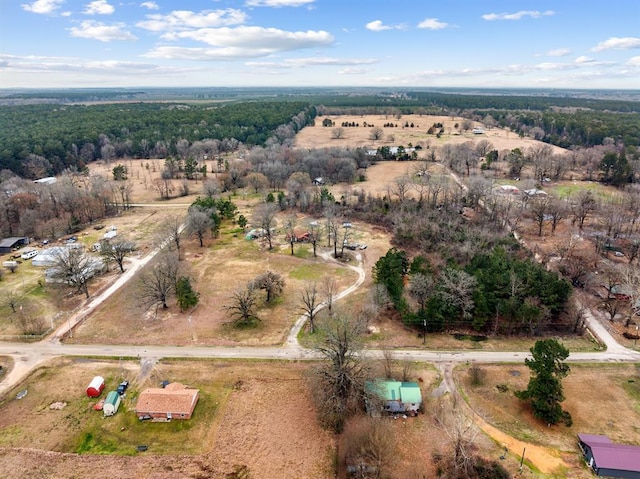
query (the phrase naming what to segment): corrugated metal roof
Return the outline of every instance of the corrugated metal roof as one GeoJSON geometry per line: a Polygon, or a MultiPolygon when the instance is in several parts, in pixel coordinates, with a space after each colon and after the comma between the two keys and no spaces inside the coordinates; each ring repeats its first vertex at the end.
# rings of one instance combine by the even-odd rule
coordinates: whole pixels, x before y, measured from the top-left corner
{"type": "Polygon", "coordinates": [[[385,401],[400,401],[404,403],[421,403],[422,401],[420,388],[418,384],[414,382],[404,382],[389,380],[377,380],[375,381],[369,381],[366,386],[367,390],[375,394],[385,401]]]}
{"type": "Polygon", "coordinates": [[[29,240],[28,239],[27,237],[8,237],[10,238],[5,238],[1,240],[0,241],[0,247],[12,247],[19,241],[29,240]]]}
{"type": "Polygon", "coordinates": [[[640,472],[640,446],[613,443],[605,436],[579,434],[579,439],[591,448],[591,452],[594,459],[595,466],[593,467],[628,471],[640,472]]]}
{"type": "Polygon", "coordinates": [[[421,392],[419,387],[417,383],[409,382],[403,382],[400,388],[400,392],[403,403],[409,403],[420,404],[422,401],[421,392]]]}

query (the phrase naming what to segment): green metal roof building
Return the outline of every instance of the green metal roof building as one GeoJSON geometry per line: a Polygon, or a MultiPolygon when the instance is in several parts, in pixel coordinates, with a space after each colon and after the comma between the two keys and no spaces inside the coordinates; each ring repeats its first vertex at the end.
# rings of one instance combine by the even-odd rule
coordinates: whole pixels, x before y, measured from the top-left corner
{"type": "Polygon", "coordinates": [[[376,409],[381,408],[380,412],[417,414],[422,404],[421,390],[418,384],[414,382],[403,382],[391,380],[374,380],[365,382],[365,391],[369,399],[367,402],[367,409],[370,414],[376,414],[376,409]],[[377,406],[379,400],[382,406],[377,406]]]}

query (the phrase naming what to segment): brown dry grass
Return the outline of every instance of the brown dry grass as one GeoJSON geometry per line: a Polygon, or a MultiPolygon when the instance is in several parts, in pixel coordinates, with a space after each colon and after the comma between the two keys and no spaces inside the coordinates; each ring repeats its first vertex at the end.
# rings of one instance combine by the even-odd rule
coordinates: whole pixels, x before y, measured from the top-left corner
{"type": "MultiPolygon", "coordinates": [[[[328,117],[335,121],[335,127],[322,127],[323,117],[318,118],[315,125],[306,127],[297,134],[294,146],[302,148],[351,147],[359,147],[375,149],[382,146],[397,146],[402,145],[407,147],[410,143],[414,146],[421,145],[423,149],[420,157],[426,153],[427,147],[435,148],[446,143],[462,143],[468,141],[476,142],[485,139],[490,140],[496,150],[510,150],[517,147],[523,149],[541,143],[530,138],[521,138],[515,133],[498,128],[486,130],[484,134],[478,135],[469,132],[460,132],[453,127],[456,123],[461,124],[463,119],[459,117],[422,115],[403,115],[400,120],[385,115],[337,115],[328,117]],[[383,124],[392,122],[399,127],[385,127],[383,139],[375,141],[369,139],[371,128],[361,126],[365,123],[382,128],[383,124]],[[344,127],[344,138],[336,139],[332,138],[332,132],[335,128],[340,126],[343,122],[356,122],[360,127],[344,127]],[[440,138],[426,133],[430,126],[438,122],[444,123],[445,132],[440,138]],[[414,128],[402,126],[406,123],[414,123],[414,128]],[[394,137],[393,141],[388,140],[389,134],[394,137]]],[[[560,148],[554,147],[554,151],[565,151],[560,148]]],[[[473,126],[482,126],[479,122],[473,126]]]]}
{"type": "Polygon", "coordinates": [[[85,388],[95,373],[106,377],[107,389],[112,389],[122,377],[135,378],[140,366],[132,362],[89,361],[77,359],[65,359],[38,370],[8,395],[2,406],[0,421],[0,476],[7,478],[30,477],[74,477],[98,464],[113,477],[222,477],[241,466],[245,466],[253,478],[333,477],[332,469],[335,447],[334,438],[318,426],[305,379],[309,364],[248,362],[163,362],[157,365],[148,379],[133,382],[119,412],[113,418],[101,419],[102,413],[90,408],[96,400],[85,397],[85,388]],[[135,396],[145,387],[157,384],[160,379],[176,380],[201,389],[201,397],[191,422],[165,424],[139,422],[133,411],[135,396]],[[147,444],[150,451],[133,458],[118,456],[93,456],[110,441],[117,441],[120,454],[134,453],[137,444],[147,444]],[[86,441],[88,432],[92,434],[94,448],[81,455],[69,454],[86,441]],[[68,405],[60,411],[48,408],[55,401],[65,401],[68,405]],[[23,400],[14,400],[15,391],[27,388],[29,392],[23,400]],[[191,476],[198,471],[205,476],[191,476]]]}
{"type": "Polygon", "coordinates": [[[574,423],[570,429],[562,425],[550,427],[534,418],[529,407],[514,396],[513,391],[526,388],[529,376],[527,367],[519,365],[480,365],[485,377],[483,385],[473,387],[470,383],[467,367],[460,367],[455,370],[456,381],[461,387],[465,396],[476,412],[490,424],[522,441],[557,449],[570,468],[566,477],[584,478],[593,477],[585,469],[577,446],[576,433],[605,434],[616,442],[640,444],[640,384],[637,365],[571,365],[571,373],[563,381],[566,400],[562,407],[571,413],[574,423]],[[497,388],[498,384],[508,387],[507,392],[500,392],[497,388]]]}

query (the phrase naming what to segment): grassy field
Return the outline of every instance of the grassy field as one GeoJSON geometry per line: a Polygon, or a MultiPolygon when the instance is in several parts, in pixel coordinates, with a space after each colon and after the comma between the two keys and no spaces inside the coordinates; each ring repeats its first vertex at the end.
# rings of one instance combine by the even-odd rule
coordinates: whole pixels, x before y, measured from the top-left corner
{"type": "MultiPolygon", "coordinates": [[[[476,412],[489,423],[517,439],[530,443],[558,449],[564,457],[580,471],[581,465],[576,435],[582,433],[607,435],[612,441],[640,445],[640,365],[580,364],[572,364],[570,375],[562,381],[566,398],[562,407],[571,413],[574,425],[570,428],[563,425],[549,427],[533,417],[530,408],[514,396],[514,391],[526,388],[529,376],[528,368],[521,364],[508,365],[481,365],[483,381],[477,387],[471,384],[467,365],[455,369],[455,376],[463,395],[476,412]]],[[[579,476],[572,472],[566,477],[590,477],[590,473],[579,476]]]]}

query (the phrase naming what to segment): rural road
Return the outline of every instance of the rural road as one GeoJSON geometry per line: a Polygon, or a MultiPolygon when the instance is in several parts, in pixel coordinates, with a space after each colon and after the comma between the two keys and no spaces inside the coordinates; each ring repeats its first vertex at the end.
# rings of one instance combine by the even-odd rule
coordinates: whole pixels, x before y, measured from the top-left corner
{"type": "MultiPolygon", "coordinates": [[[[101,303],[129,280],[154,257],[154,252],[141,259],[134,259],[127,270],[109,287],[86,303],[76,314],[57,329],[50,338],[37,343],[0,343],[0,354],[14,358],[14,366],[0,384],[0,396],[6,392],[39,365],[59,356],[85,356],[122,358],[186,358],[312,360],[321,358],[314,351],[301,347],[297,341],[297,336],[307,317],[301,314],[292,328],[283,347],[222,347],[99,345],[64,344],[60,340],[73,327],[88,317],[101,303]]],[[[523,362],[529,352],[453,351],[412,350],[394,350],[394,357],[399,360],[430,362],[438,364],[468,362],[523,362]]],[[[604,352],[574,352],[568,357],[568,362],[640,362],[640,353],[621,346],[587,309],[585,318],[589,329],[608,347],[604,352]]],[[[360,261],[357,266],[347,265],[359,274],[356,282],[336,295],[336,300],[346,297],[360,287],[365,279],[365,272],[360,261]]],[[[372,358],[382,358],[383,352],[379,350],[367,350],[365,354],[372,358]]],[[[319,309],[327,306],[321,303],[319,309]]]]}
{"type": "MultiPolygon", "coordinates": [[[[103,345],[64,344],[61,339],[86,318],[111,295],[126,283],[158,253],[158,248],[142,258],[130,258],[127,270],[111,285],[87,302],[47,338],[37,343],[0,343],[0,355],[12,357],[14,361],[13,367],[0,384],[0,397],[9,390],[35,368],[53,358],[63,356],[84,356],[120,358],[158,359],[164,358],[259,359],[294,360],[313,360],[321,358],[315,351],[303,348],[297,341],[297,336],[307,320],[305,314],[298,317],[282,347],[223,347],[103,345]]],[[[435,363],[439,365],[464,362],[514,362],[521,363],[529,356],[529,352],[453,351],[433,351],[422,349],[394,350],[394,358],[404,360],[435,363]]],[[[640,353],[626,348],[619,344],[591,312],[585,309],[585,320],[589,329],[608,348],[604,352],[574,352],[568,357],[568,362],[640,362],[640,353]]],[[[339,300],[354,292],[364,283],[366,276],[361,256],[357,255],[358,265],[345,265],[357,272],[358,278],[353,284],[337,294],[334,299],[339,300]]],[[[364,354],[372,358],[383,358],[382,350],[367,350],[364,354]]],[[[326,260],[331,261],[330,253],[320,255],[326,260]]],[[[327,305],[323,303],[318,306],[318,311],[327,305]]]]}

